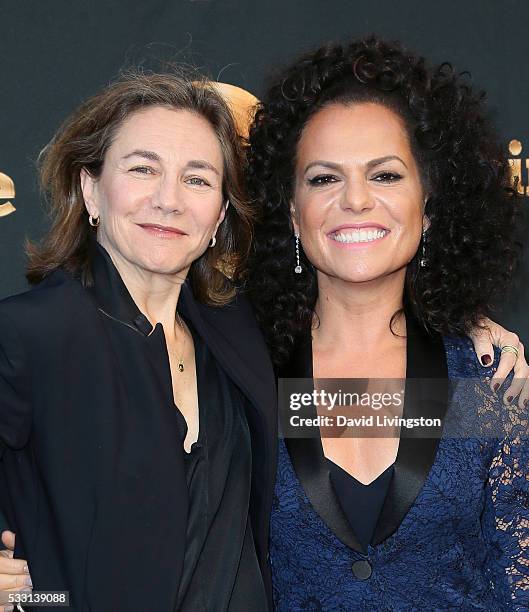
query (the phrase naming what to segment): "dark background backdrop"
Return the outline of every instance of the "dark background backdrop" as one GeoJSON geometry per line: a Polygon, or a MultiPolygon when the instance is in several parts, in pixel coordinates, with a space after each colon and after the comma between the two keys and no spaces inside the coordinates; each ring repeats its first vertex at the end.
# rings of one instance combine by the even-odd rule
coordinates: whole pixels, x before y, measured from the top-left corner
{"type": "MultiPolygon", "coordinates": [[[[316,44],[374,33],[400,40],[435,62],[450,61],[460,70],[470,70],[475,84],[488,92],[490,107],[506,146],[514,138],[524,145],[520,158],[529,157],[529,1],[517,0],[291,0],[254,2],[250,0],[146,0],[142,2],[107,0],[56,0],[38,1],[2,0],[0,7],[0,171],[13,179],[16,188],[15,213],[0,218],[0,298],[25,289],[23,245],[25,237],[38,238],[47,226],[36,183],[36,157],[62,120],[82,101],[114,77],[121,67],[147,61],[152,67],[154,58],[192,61],[218,80],[238,85],[260,97],[267,77],[274,68],[316,44]]],[[[529,340],[529,326],[526,315],[528,300],[529,261],[525,260],[513,291],[495,317],[520,335],[527,344],[529,340]]],[[[521,204],[524,214],[529,202],[524,199],[521,204]]]]}

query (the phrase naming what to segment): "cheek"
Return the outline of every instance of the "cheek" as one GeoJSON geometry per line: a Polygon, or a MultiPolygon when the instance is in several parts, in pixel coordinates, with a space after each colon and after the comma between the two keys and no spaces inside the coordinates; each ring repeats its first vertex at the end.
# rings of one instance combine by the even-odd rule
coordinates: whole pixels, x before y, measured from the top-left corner
{"type": "Polygon", "coordinates": [[[327,213],[327,202],[325,198],[314,196],[306,196],[296,201],[297,219],[301,233],[308,238],[320,229],[324,223],[327,213]]]}
{"type": "Polygon", "coordinates": [[[414,234],[418,229],[422,232],[423,216],[423,207],[422,200],[418,198],[415,193],[410,194],[406,192],[402,192],[391,198],[384,199],[382,203],[401,231],[406,233],[410,232],[414,234]]]}
{"type": "Polygon", "coordinates": [[[204,199],[188,208],[191,217],[196,231],[200,234],[207,234],[212,233],[219,218],[221,207],[221,198],[216,197],[204,199]]]}
{"type": "Polygon", "coordinates": [[[121,217],[125,217],[137,211],[149,201],[150,188],[149,185],[131,181],[125,176],[116,178],[112,181],[103,185],[100,193],[103,206],[102,212],[107,218],[111,217],[117,220],[121,217]]]}

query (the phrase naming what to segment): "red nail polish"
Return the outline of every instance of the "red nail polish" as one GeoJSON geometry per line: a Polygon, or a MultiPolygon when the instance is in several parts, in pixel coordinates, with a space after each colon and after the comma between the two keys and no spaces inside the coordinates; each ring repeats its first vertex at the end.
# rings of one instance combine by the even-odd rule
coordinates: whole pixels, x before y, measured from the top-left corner
{"type": "Polygon", "coordinates": [[[508,403],[511,403],[513,398],[513,396],[508,396],[507,399],[508,403]]]}
{"type": "Polygon", "coordinates": [[[481,360],[483,365],[485,366],[489,364],[492,360],[490,355],[488,354],[486,354],[482,356],[481,360]]]}
{"type": "Polygon", "coordinates": [[[524,407],[528,407],[527,406],[529,402],[529,399],[525,399],[523,403],[524,407]]]}
{"type": "Polygon", "coordinates": [[[495,383],[494,387],[493,388],[494,392],[496,392],[499,388],[500,384],[499,383],[495,383]]]}

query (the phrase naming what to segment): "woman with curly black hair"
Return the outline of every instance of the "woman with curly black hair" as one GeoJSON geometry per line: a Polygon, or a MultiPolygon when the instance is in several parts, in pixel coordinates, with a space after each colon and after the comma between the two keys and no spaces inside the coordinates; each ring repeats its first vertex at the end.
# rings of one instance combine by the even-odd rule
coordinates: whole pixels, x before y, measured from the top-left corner
{"type": "MultiPolygon", "coordinates": [[[[490,312],[493,298],[508,285],[516,260],[515,230],[518,201],[509,185],[509,164],[486,116],[483,100],[448,64],[429,69],[424,60],[391,43],[372,37],[346,45],[325,46],[291,64],[271,87],[257,113],[250,137],[250,192],[263,211],[256,233],[248,283],[251,297],[279,375],[290,378],[337,379],[406,379],[405,400],[396,411],[399,425],[428,415],[445,424],[454,404],[463,405],[464,419],[473,424],[484,404],[493,412],[495,424],[510,423],[487,437],[467,431],[458,437],[441,437],[431,430],[408,436],[397,427],[378,434],[368,427],[351,431],[350,422],[322,422],[322,407],[309,407],[317,437],[287,437],[280,441],[278,475],[271,524],[271,555],[276,606],[280,610],[469,610],[528,609],[529,600],[529,455],[525,401],[516,407],[496,402],[485,382],[491,376],[494,392],[500,384],[494,376],[499,354],[486,370],[478,366],[466,335],[490,312]],[[413,395],[409,382],[416,378],[438,381],[474,378],[473,393],[448,395],[447,385],[437,386],[434,399],[413,395]]],[[[508,399],[519,392],[523,381],[512,381],[508,399]]]]}

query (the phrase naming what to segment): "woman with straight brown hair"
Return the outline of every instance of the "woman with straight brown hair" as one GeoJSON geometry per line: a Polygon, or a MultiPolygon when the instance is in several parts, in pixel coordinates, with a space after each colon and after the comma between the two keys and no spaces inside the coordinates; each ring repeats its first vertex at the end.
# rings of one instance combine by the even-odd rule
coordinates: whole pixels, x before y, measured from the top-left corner
{"type": "MultiPolygon", "coordinates": [[[[243,191],[243,155],[230,111],[209,82],[174,74],[127,74],[87,101],[63,125],[41,158],[41,181],[50,201],[53,226],[41,245],[29,245],[28,279],[36,288],[0,303],[0,388],[1,506],[16,536],[15,557],[27,560],[35,591],[18,594],[18,600],[31,606],[39,592],[68,591],[70,607],[76,610],[267,610],[269,596],[266,549],[275,453],[274,377],[265,346],[246,301],[235,293],[242,262],[250,244],[252,214],[243,191]]],[[[49,596],[49,605],[65,602],[65,595],[49,596]]]]}

